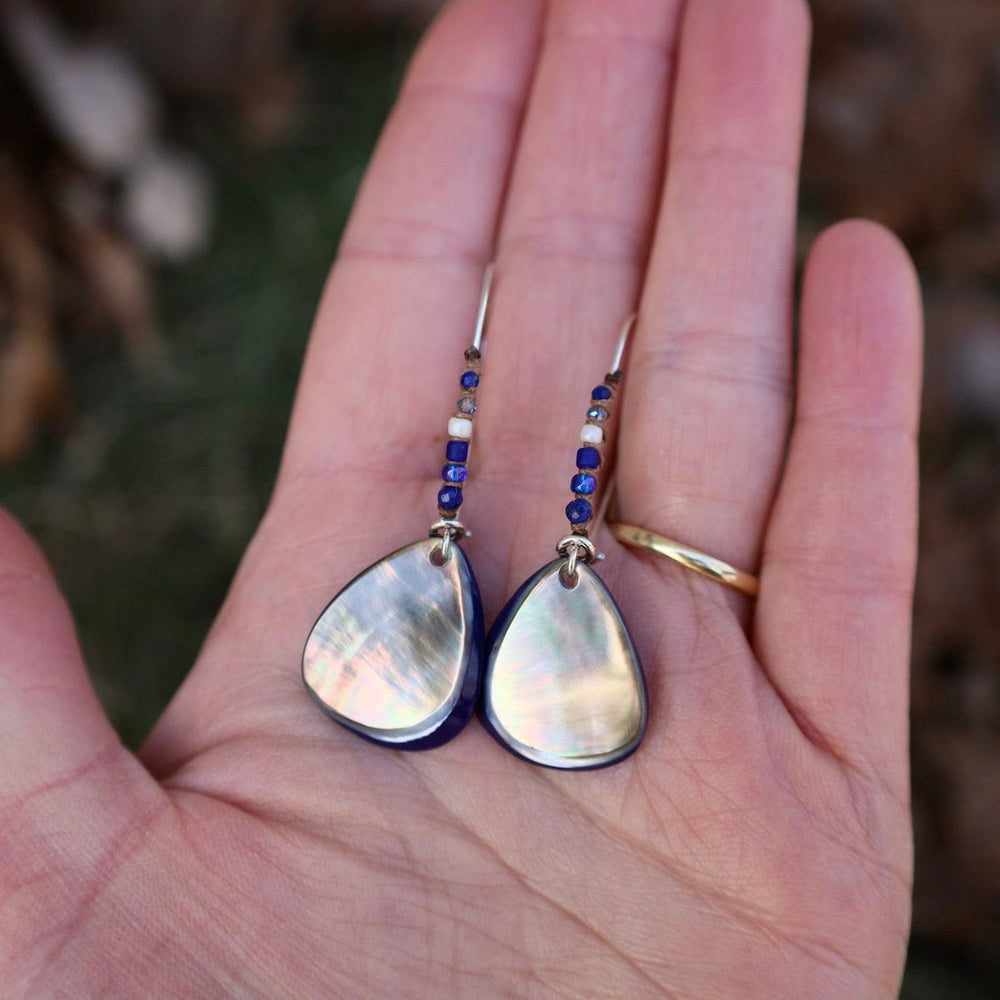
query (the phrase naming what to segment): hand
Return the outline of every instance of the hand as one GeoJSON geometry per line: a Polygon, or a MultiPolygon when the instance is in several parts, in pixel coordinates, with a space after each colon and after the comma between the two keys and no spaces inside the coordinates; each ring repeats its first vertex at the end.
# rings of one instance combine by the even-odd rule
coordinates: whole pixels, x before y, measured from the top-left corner
{"type": "Polygon", "coordinates": [[[0,991],[5,998],[636,997],[703,998],[892,998],[898,988],[908,927],[911,868],[907,762],[907,660],[914,549],[920,315],[914,272],[896,240],[870,223],[845,223],[820,237],[806,267],[796,367],[791,356],[797,170],[807,62],[807,9],[799,0],[688,0],[621,0],[456,0],[420,50],[369,171],[317,317],[275,496],[197,664],[136,759],[121,747],[91,691],[67,612],[37,550],[8,519],[0,527],[0,908],[0,991]],[[464,521],[476,532],[466,546],[491,616],[528,575],[553,556],[586,393],[605,371],[621,319],[639,305],[622,398],[617,481],[622,519],[666,534],[762,575],[757,602],[598,532],[607,560],[600,571],[631,625],[650,682],[651,726],[637,755],[605,772],[569,773],[538,769],[507,755],[474,721],[458,739],[428,754],[401,754],[362,742],[321,715],[300,684],[299,655],[313,620],[332,595],[372,561],[423,535],[434,516],[437,465],[483,270],[495,244],[498,270],[464,521]]]}

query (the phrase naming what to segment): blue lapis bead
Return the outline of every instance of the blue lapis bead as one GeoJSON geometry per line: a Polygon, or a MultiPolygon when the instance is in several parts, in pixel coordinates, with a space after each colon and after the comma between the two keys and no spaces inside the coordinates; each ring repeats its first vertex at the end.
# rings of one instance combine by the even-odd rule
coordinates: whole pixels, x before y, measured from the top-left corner
{"type": "Polygon", "coordinates": [[[476,372],[470,371],[465,371],[461,377],[460,382],[463,389],[470,390],[479,386],[480,378],[476,372]]]}
{"type": "Polygon", "coordinates": [[[579,469],[584,470],[595,470],[601,467],[601,458],[599,450],[590,446],[578,448],[576,455],[576,464],[579,469]]]}
{"type": "Polygon", "coordinates": [[[580,473],[572,476],[570,487],[573,493],[589,495],[595,492],[597,485],[597,481],[594,476],[586,473],[580,473]]]}
{"type": "Polygon", "coordinates": [[[442,477],[445,482],[452,483],[464,483],[467,477],[467,471],[465,466],[457,464],[447,464],[442,469],[442,477]]]}
{"type": "Polygon", "coordinates": [[[606,400],[610,399],[612,394],[610,389],[605,385],[601,385],[594,388],[592,392],[592,398],[596,400],[606,400]]]}
{"type": "Polygon", "coordinates": [[[463,499],[462,490],[457,486],[446,486],[439,491],[437,497],[439,507],[444,510],[452,511],[461,506],[463,499]]]}
{"type": "Polygon", "coordinates": [[[449,463],[463,463],[468,459],[469,445],[469,441],[452,440],[447,443],[446,450],[446,458],[449,463]]]}
{"type": "Polygon", "coordinates": [[[577,498],[570,502],[566,508],[566,515],[571,524],[583,524],[591,519],[593,511],[590,502],[581,498],[577,498]]]}

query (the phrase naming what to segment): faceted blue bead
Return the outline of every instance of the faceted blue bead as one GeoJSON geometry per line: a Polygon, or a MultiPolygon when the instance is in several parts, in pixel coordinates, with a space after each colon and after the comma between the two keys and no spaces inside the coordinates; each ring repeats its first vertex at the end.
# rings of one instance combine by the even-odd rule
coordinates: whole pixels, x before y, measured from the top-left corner
{"type": "Polygon", "coordinates": [[[457,401],[457,408],[458,412],[468,415],[474,414],[477,409],[476,403],[469,397],[463,397],[457,401]]]}
{"type": "Polygon", "coordinates": [[[469,442],[460,440],[452,440],[447,443],[446,450],[446,458],[448,462],[456,462],[461,463],[467,460],[469,449],[469,442]]]}
{"type": "Polygon", "coordinates": [[[595,492],[597,485],[597,481],[594,476],[586,473],[580,473],[572,477],[570,487],[573,493],[590,495],[595,492]]]}
{"type": "Polygon", "coordinates": [[[599,468],[601,464],[601,459],[600,452],[595,447],[582,447],[577,450],[576,459],[576,464],[579,469],[586,470],[594,470],[599,468]]]}
{"type": "Polygon", "coordinates": [[[581,524],[590,520],[592,516],[592,505],[586,500],[578,498],[570,502],[566,508],[566,515],[571,524],[581,524]]]}
{"type": "Polygon", "coordinates": [[[442,469],[442,477],[446,483],[464,483],[467,477],[467,471],[465,465],[453,464],[447,464],[442,469]]]}
{"type": "Polygon", "coordinates": [[[450,511],[455,510],[462,505],[463,497],[462,490],[457,486],[446,486],[439,491],[437,496],[438,504],[441,509],[450,511]]]}
{"type": "Polygon", "coordinates": [[[601,385],[594,388],[592,392],[592,398],[596,400],[605,400],[610,399],[612,394],[610,389],[605,385],[601,385]]]}
{"type": "Polygon", "coordinates": [[[460,381],[462,388],[468,390],[475,388],[479,385],[480,379],[479,375],[472,371],[467,371],[462,374],[460,381]]]}
{"type": "Polygon", "coordinates": [[[608,412],[603,406],[592,406],[587,412],[587,418],[594,421],[603,422],[608,419],[608,412]]]}

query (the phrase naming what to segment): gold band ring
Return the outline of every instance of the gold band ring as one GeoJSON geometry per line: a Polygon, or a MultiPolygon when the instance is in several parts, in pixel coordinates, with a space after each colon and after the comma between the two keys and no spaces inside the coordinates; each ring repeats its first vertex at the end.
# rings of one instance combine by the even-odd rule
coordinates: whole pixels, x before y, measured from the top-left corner
{"type": "Polygon", "coordinates": [[[645,549],[672,560],[707,577],[752,597],[757,597],[759,590],[759,581],[755,576],[735,568],[721,560],[643,528],[618,522],[608,522],[607,527],[617,540],[627,545],[645,549]]]}

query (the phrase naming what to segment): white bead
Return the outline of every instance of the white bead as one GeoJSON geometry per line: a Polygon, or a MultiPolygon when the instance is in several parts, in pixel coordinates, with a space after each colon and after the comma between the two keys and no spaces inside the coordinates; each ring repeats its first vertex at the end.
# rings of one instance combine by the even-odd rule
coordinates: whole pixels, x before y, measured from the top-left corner
{"type": "Polygon", "coordinates": [[[448,433],[450,437],[467,440],[471,438],[472,430],[472,421],[462,417],[451,417],[448,423],[448,433]]]}
{"type": "Polygon", "coordinates": [[[592,424],[585,424],[581,431],[580,438],[583,443],[593,445],[602,443],[604,439],[604,431],[599,427],[592,424]]]}

